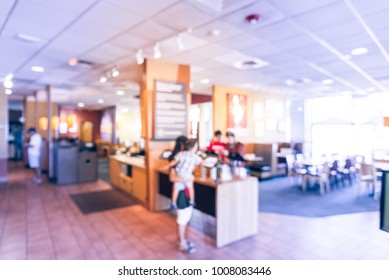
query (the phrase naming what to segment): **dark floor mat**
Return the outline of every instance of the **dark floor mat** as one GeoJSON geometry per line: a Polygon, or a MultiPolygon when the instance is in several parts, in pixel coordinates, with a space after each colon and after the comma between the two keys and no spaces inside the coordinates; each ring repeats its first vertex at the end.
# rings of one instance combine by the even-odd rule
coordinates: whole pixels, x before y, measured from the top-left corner
{"type": "Polygon", "coordinates": [[[110,210],[125,207],[127,207],[138,203],[133,199],[129,198],[119,191],[115,190],[108,190],[106,191],[100,191],[83,193],[70,195],[72,200],[78,207],[83,214],[89,214],[97,212],[110,210]]]}

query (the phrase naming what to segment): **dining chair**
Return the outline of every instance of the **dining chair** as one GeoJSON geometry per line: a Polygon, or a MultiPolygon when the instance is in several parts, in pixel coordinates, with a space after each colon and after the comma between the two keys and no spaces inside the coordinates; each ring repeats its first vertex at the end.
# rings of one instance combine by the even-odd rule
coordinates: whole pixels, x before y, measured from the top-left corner
{"type": "Polygon", "coordinates": [[[307,170],[296,165],[295,155],[291,154],[287,154],[289,155],[286,155],[286,159],[288,171],[288,176],[289,178],[293,178],[295,185],[297,182],[298,177],[302,178],[302,183],[304,186],[304,178],[307,173],[307,170]]]}
{"type": "Polygon", "coordinates": [[[330,168],[327,162],[325,162],[322,166],[321,170],[317,171],[317,170],[308,171],[306,178],[305,176],[305,181],[306,181],[303,185],[303,190],[305,191],[307,185],[310,180],[313,180],[319,184],[320,194],[322,195],[327,191],[328,193],[331,189],[329,177],[330,175],[330,168]]]}
{"type": "Polygon", "coordinates": [[[378,172],[377,174],[376,169],[373,164],[362,163],[360,164],[359,175],[359,180],[358,195],[360,195],[362,187],[365,186],[369,192],[369,187],[372,186],[374,196],[374,200],[378,200],[378,195],[380,187],[380,182],[377,178],[378,172]]]}

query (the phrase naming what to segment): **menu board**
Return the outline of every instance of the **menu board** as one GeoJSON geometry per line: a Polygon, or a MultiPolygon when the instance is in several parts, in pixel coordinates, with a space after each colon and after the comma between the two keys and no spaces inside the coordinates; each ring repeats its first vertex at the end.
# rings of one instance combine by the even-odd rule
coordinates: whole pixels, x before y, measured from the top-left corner
{"type": "Polygon", "coordinates": [[[154,140],[174,140],[181,135],[187,135],[188,131],[187,125],[188,121],[187,111],[187,88],[186,84],[182,83],[155,80],[155,93],[154,98],[155,102],[154,121],[154,140]]]}

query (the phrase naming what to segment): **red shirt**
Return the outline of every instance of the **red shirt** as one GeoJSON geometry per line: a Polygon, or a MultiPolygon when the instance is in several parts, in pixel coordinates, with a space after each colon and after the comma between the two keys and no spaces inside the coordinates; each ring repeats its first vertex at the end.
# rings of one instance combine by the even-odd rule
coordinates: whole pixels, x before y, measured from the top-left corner
{"type": "Polygon", "coordinates": [[[207,146],[207,151],[213,151],[218,154],[221,151],[225,150],[226,146],[226,144],[222,142],[216,141],[212,141],[208,147],[207,146]]]}

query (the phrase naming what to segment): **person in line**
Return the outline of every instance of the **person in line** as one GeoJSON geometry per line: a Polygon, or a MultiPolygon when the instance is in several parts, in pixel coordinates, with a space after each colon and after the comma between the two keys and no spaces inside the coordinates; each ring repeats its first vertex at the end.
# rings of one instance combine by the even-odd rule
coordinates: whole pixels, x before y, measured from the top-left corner
{"type": "Polygon", "coordinates": [[[30,168],[34,169],[35,171],[35,176],[33,180],[34,184],[38,185],[42,183],[40,165],[41,150],[42,140],[41,136],[37,132],[35,128],[31,127],[27,131],[30,137],[30,139],[28,145],[28,161],[30,168]]]}
{"type": "Polygon", "coordinates": [[[193,173],[196,166],[200,165],[202,163],[202,159],[196,154],[197,146],[197,141],[194,139],[189,139],[185,141],[184,147],[184,151],[179,152],[169,164],[164,168],[168,169],[175,166],[176,171],[177,175],[183,182],[176,182],[173,187],[172,198],[172,208],[177,210],[177,206],[176,202],[178,197],[178,193],[183,190],[187,189],[189,193],[189,201],[192,206],[195,204],[194,196],[193,182],[194,178],[193,173]]]}
{"type": "Polygon", "coordinates": [[[15,151],[15,155],[14,157],[15,161],[18,161],[23,159],[23,130],[21,125],[18,125],[16,128],[14,135],[15,139],[14,138],[15,151]]]}
{"type": "MultiPolygon", "coordinates": [[[[180,203],[175,202],[177,205],[177,228],[178,246],[178,250],[182,252],[191,254],[195,252],[195,247],[193,243],[187,240],[186,236],[187,230],[187,226],[192,216],[193,210],[193,206],[190,205],[189,200],[188,194],[184,190],[179,192],[178,197],[186,199],[180,200],[180,203]]],[[[173,148],[172,154],[168,157],[169,162],[173,161],[176,155],[180,152],[184,150],[184,144],[189,139],[185,136],[179,136],[176,140],[174,150],[173,148]]],[[[173,166],[169,171],[169,180],[174,184],[179,183],[183,183],[183,180],[178,177],[176,170],[173,166]]]]}
{"type": "Polygon", "coordinates": [[[227,140],[226,148],[228,152],[228,159],[231,161],[244,161],[244,144],[241,143],[236,141],[235,134],[232,132],[228,131],[226,134],[227,140]]]}

